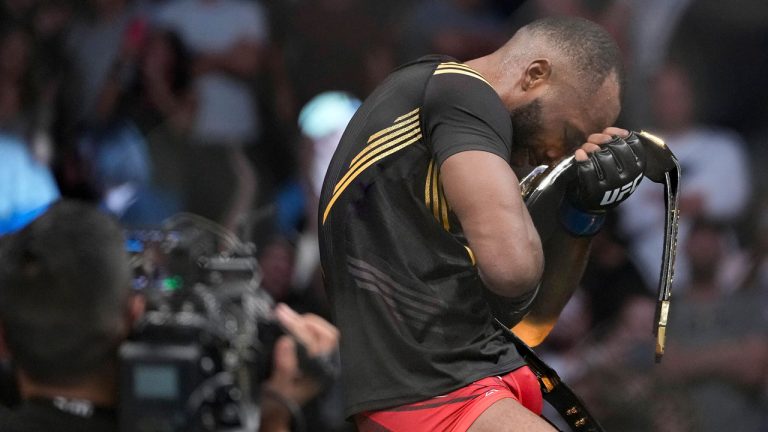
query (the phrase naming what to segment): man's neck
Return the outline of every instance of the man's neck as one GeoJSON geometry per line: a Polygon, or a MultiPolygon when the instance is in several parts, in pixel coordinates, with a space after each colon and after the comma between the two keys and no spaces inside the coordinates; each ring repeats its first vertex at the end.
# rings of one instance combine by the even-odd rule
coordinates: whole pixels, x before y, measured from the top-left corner
{"type": "Polygon", "coordinates": [[[503,85],[499,71],[501,69],[498,64],[498,59],[492,54],[490,54],[482,57],[467,61],[465,64],[480,73],[484,77],[506,105],[505,96],[506,90],[503,85]]]}
{"type": "Polygon", "coordinates": [[[117,401],[117,396],[116,373],[112,371],[105,373],[96,374],[90,377],[85,378],[72,385],[51,385],[38,383],[22,371],[18,371],[17,375],[20,393],[23,399],[43,398],[50,399],[61,397],[69,399],[87,400],[96,406],[107,407],[115,406],[117,401]]]}

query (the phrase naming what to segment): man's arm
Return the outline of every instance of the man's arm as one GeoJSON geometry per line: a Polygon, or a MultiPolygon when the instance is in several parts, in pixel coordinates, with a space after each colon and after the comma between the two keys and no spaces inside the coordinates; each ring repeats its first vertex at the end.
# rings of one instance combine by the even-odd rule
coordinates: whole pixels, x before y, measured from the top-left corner
{"type": "Polygon", "coordinates": [[[540,290],[523,320],[512,328],[513,332],[529,346],[536,346],[543,342],[556,323],[561,312],[577,287],[582,276],[587,263],[591,241],[591,237],[574,237],[563,230],[559,230],[551,235],[544,246],[544,255],[546,264],[540,290]]]}
{"type": "MultiPolygon", "coordinates": [[[[578,286],[587,264],[592,236],[575,236],[562,226],[549,234],[543,248],[546,263],[540,289],[523,320],[512,328],[513,332],[529,346],[536,346],[543,342],[552,330],[565,306],[578,286]]],[[[608,127],[603,132],[590,135],[587,140],[575,153],[576,163],[590,163],[588,154],[601,150],[601,145],[611,142],[612,136],[629,137],[629,132],[623,129],[608,127]]],[[[634,161],[625,158],[622,164],[625,170],[629,172],[634,161]]],[[[608,159],[600,165],[605,169],[615,169],[608,159]]]]}
{"type": "Polygon", "coordinates": [[[539,236],[522,199],[517,178],[507,162],[493,153],[482,151],[466,151],[457,153],[447,158],[440,168],[441,177],[446,199],[461,223],[462,228],[475,257],[480,276],[485,284],[492,292],[505,297],[518,297],[535,289],[541,277],[544,265],[544,257],[539,236]]]}

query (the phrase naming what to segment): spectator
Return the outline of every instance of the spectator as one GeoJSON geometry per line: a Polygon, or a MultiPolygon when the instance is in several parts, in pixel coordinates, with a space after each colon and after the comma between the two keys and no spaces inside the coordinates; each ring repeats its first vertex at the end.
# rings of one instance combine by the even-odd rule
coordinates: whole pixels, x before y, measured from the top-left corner
{"type": "Polygon", "coordinates": [[[691,407],[687,400],[672,393],[659,382],[653,362],[654,338],[651,330],[656,303],[647,295],[629,295],[618,312],[616,322],[599,341],[585,341],[569,352],[571,376],[566,377],[582,397],[606,430],[629,432],[657,431],[662,432],[693,432],[690,421],[691,407]]]}
{"type": "Polygon", "coordinates": [[[673,392],[690,401],[692,408],[694,430],[701,432],[731,430],[760,432],[768,406],[764,389],[768,378],[768,318],[765,314],[757,290],[735,290],[719,283],[718,273],[723,270],[724,259],[729,252],[727,232],[721,224],[698,219],[693,225],[684,248],[689,258],[691,273],[690,284],[684,295],[674,301],[668,328],[668,351],[660,368],[668,385],[666,392],[673,392]]]}
{"type": "MultiPolygon", "coordinates": [[[[685,244],[691,220],[701,217],[727,222],[737,221],[741,218],[750,198],[750,175],[744,145],[739,135],[711,126],[697,124],[695,114],[696,100],[687,73],[675,65],[667,65],[657,77],[652,88],[658,132],[681,163],[684,186],[680,200],[680,244],[685,244]]],[[[621,227],[630,242],[630,252],[649,288],[656,286],[661,257],[664,226],[664,206],[661,186],[645,180],[639,186],[634,197],[621,207],[621,227]]],[[[676,287],[686,287],[689,274],[686,250],[677,253],[675,276],[676,287]]]]}
{"type": "Polygon", "coordinates": [[[7,26],[22,25],[29,23],[34,13],[34,8],[38,0],[7,0],[0,3],[0,23],[5,29],[7,26]]]}
{"type": "Polygon", "coordinates": [[[186,133],[192,126],[196,105],[191,83],[191,60],[189,51],[176,32],[161,29],[152,32],[147,38],[138,62],[137,78],[132,92],[127,97],[133,97],[127,111],[147,134],[151,134],[158,128],[168,126],[179,133],[186,133]]]}
{"type": "Polygon", "coordinates": [[[191,0],[171,2],[158,11],[157,24],[177,32],[192,54],[192,69],[198,100],[197,110],[192,129],[197,146],[191,150],[192,169],[196,174],[188,187],[195,193],[189,204],[192,211],[219,222],[230,230],[236,231],[250,210],[255,198],[256,174],[244,151],[244,146],[251,144],[259,137],[261,127],[251,84],[261,65],[268,35],[264,13],[257,3],[228,0],[191,0]]]}
{"type": "Polygon", "coordinates": [[[70,104],[77,115],[76,119],[89,125],[111,121],[114,113],[116,95],[120,95],[120,89],[130,83],[135,61],[144,38],[145,24],[128,4],[128,0],[91,0],[92,16],[82,19],[73,26],[67,41],[67,46],[77,80],[69,90],[70,104]]]}
{"type": "Polygon", "coordinates": [[[158,30],[150,33],[138,61],[136,79],[123,96],[120,104],[122,113],[133,120],[146,139],[149,159],[152,165],[151,188],[166,201],[175,203],[169,207],[179,210],[187,210],[186,197],[192,193],[187,186],[197,173],[190,172],[189,165],[190,147],[188,142],[196,108],[196,99],[191,83],[190,59],[188,51],[177,34],[166,30],[158,30]]]}
{"type": "MultiPolygon", "coordinates": [[[[629,258],[626,241],[617,231],[616,225],[611,223],[596,236],[593,241],[591,257],[582,280],[582,286],[589,299],[589,303],[592,314],[591,328],[596,332],[598,337],[603,336],[603,332],[609,331],[615,327],[624,304],[630,297],[647,293],[649,288],[656,289],[656,284],[647,287],[637,268],[629,258]]],[[[658,276],[660,269],[660,264],[653,275],[658,276]]]]}
{"type": "Polygon", "coordinates": [[[678,28],[679,24],[693,0],[631,0],[625,3],[630,7],[630,11],[624,16],[631,17],[625,24],[629,34],[628,47],[633,59],[628,68],[629,82],[628,88],[627,109],[630,118],[637,124],[643,124],[652,121],[651,114],[652,96],[648,90],[654,76],[658,75],[665,65],[665,60],[670,54],[671,43],[678,28]]]}
{"type": "Polygon", "coordinates": [[[60,161],[62,155],[64,136],[70,132],[69,128],[73,123],[73,117],[66,107],[65,92],[67,83],[74,80],[66,48],[66,36],[71,26],[74,15],[74,7],[71,0],[39,0],[35,12],[32,25],[34,37],[33,59],[30,74],[34,79],[36,89],[34,122],[30,131],[30,146],[37,159],[47,164],[60,161]]]}
{"type": "MultiPolygon", "coordinates": [[[[379,84],[396,65],[393,58],[391,29],[375,15],[368,13],[366,2],[350,0],[318,0],[309,2],[302,2],[294,9],[292,30],[287,36],[285,52],[286,68],[296,95],[297,106],[302,106],[320,93],[331,90],[346,91],[359,98],[363,98],[379,84]]],[[[386,2],[387,8],[397,8],[390,2],[386,2]]]]}
{"type": "Polygon", "coordinates": [[[104,208],[118,217],[125,225],[159,225],[167,218],[179,212],[180,204],[177,198],[154,188],[150,181],[152,168],[146,141],[140,132],[129,122],[113,122],[107,126],[92,129],[82,136],[78,144],[80,153],[90,168],[93,187],[99,193],[98,201],[104,208]]]}
{"type": "Polygon", "coordinates": [[[32,36],[20,27],[2,29],[0,37],[0,131],[16,135],[21,138],[25,138],[29,128],[34,108],[36,94],[32,77],[32,36]]]}
{"type": "Polygon", "coordinates": [[[507,40],[509,35],[504,26],[503,20],[494,14],[484,0],[441,0],[418,2],[408,15],[401,42],[401,58],[409,61],[426,54],[439,53],[448,55],[460,60],[466,60],[490,53],[507,40]]]}
{"type": "Polygon", "coordinates": [[[304,285],[298,285],[296,278],[297,264],[296,247],[284,237],[278,235],[269,239],[259,248],[258,259],[262,274],[261,287],[268,292],[273,299],[278,302],[283,302],[300,311],[315,313],[324,317],[330,317],[328,306],[325,298],[325,294],[321,288],[304,280],[304,285]]]}
{"type": "Polygon", "coordinates": [[[600,1],[578,0],[535,0],[529,3],[538,16],[554,16],[558,15],[577,16],[596,22],[606,29],[616,40],[625,55],[627,51],[627,28],[631,20],[630,9],[630,3],[624,0],[606,0],[600,1]]]}
{"type": "Polygon", "coordinates": [[[10,136],[0,135],[0,235],[15,231],[43,212],[49,204],[58,198],[59,192],[51,174],[47,168],[33,159],[24,143],[10,136]]]}
{"type": "MultiPolygon", "coordinates": [[[[4,239],[0,248],[0,359],[8,356],[13,360],[23,404],[12,412],[0,411],[0,428],[3,432],[72,431],[117,431],[117,349],[143,311],[143,298],[131,293],[131,270],[120,225],[93,207],[71,201],[60,201],[22,230],[4,239]]],[[[309,358],[329,355],[337,348],[339,332],[326,321],[315,315],[300,315],[285,305],[277,305],[275,317],[290,336],[278,338],[274,356],[274,371],[266,380],[262,414],[262,432],[290,431],[291,407],[308,402],[321,390],[320,384],[300,369],[295,347],[296,343],[303,344],[309,358]]]]}

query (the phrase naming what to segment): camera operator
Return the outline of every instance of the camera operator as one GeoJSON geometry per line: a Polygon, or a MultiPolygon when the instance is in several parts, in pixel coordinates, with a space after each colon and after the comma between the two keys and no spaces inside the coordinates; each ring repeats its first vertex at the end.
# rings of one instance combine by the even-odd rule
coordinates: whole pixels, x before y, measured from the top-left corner
{"type": "Polygon", "coordinates": [[[0,345],[13,361],[17,381],[23,402],[17,409],[0,417],[0,430],[11,432],[48,430],[67,431],[112,431],[117,429],[115,409],[117,396],[116,379],[117,372],[116,357],[117,348],[141,313],[143,305],[141,297],[130,294],[131,272],[120,226],[97,209],[75,202],[60,201],[21,231],[3,239],[0,254],[0,345]]]}
{"type": "MultiPolygon", "coordinates": [[[[144,309],[143,297],[131,293],[131,272],[121,227],[108,216],[85,204],[63,200],[51,206],[45,213],[22,230],[0,240],[0,358],[7,356],[12,360],[23,403],[12,411],[0,411],[0,431],[11,432],[55,430],[61,432],[117,431],[117,350],[144,309]]],[[[339,332],[331,325],[315,315],[299,315],[283,304],[275,309],[275,316],[290,337],[280,337],[275,348],[273,372],[264,384],[263,431],[288,431],[297,408],[320,392],[320,385],[302,373],[294,345],[296,340],[303,345],[309,357],[326,355],[336,349],[339,332]]]]}

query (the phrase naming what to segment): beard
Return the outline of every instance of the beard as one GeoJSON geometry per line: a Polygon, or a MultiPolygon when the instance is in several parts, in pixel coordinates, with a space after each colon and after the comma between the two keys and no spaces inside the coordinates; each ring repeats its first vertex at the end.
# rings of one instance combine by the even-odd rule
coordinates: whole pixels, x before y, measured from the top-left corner
{"type": "Polygon", "coordinates": [[[529,164],[533,166],[537,163],[530,158],[535,153],[533,147],[536,135],[540,134],[541,126],[542,107],[540,99],[535,100],[523,106],[516,108],[510,112],[510,117],[513,129],[512,133],[513,145],[513,158],[520,162],[524,159],[529,164]]]}
{"type": "Polygon", "coordinates": [[[533,139],[539,132],[541,128],[541,124],[542,108],[540,99],[535,100],[510,112],[510,116],[513,128],[513,143],[515,147],[527,148],[531,146],[533,139]]]}

